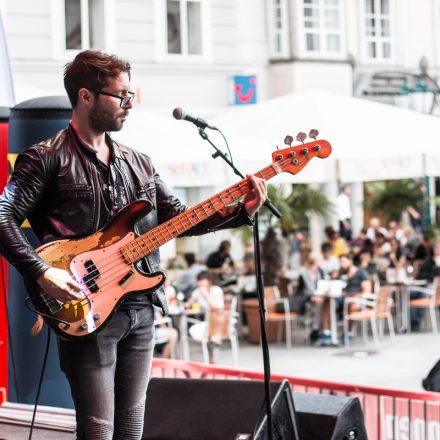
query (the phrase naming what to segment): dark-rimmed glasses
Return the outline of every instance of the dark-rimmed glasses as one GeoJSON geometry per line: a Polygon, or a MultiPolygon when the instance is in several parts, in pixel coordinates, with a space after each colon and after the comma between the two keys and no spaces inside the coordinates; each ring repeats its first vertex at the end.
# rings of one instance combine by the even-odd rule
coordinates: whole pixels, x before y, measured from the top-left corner
{"type": "Polygon", "coordinates": [[[129,102],[133,102],[135,96],[135,92],[128,92],[128,95],[124,96],[120,96],[115,94],[110,93],[99,90],[92,89],[93,92],[103,95],[114,97],[120,99],[120,106],[121,108],[126,106],[129,102]]]}

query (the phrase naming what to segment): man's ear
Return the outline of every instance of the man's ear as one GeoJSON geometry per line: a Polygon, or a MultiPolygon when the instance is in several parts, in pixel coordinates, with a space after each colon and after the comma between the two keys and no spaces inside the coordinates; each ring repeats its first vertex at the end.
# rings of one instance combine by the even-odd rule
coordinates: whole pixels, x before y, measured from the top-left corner
{"type": "Polygon", "coordinates": [[[78,92],[78,101],[82,103],[84,106],[88,107],[92,105],[94,97],[91,91],[85,88],[81,88],[78,92]]]}

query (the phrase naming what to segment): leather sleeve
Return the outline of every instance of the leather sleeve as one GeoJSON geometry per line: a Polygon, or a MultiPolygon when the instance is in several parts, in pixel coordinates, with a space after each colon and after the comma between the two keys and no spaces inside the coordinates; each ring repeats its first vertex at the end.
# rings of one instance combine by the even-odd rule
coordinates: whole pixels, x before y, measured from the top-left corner
{"type": "MultiPolygon", "coordinates": [[[[186,231],[182,236],[201,235],[210,232],[214,232],[222,229],[235,228],[244,225],[254,225],[254,219],[247,214],[245,207],[243,203],[239,203],[225,207],[205,220],[186,231]]],[[[159,224],[169,220],[187,209],[173,194],[169,187],[163,182],[159,175],[155,172],[154,177],[156,189],[157,211],[158,220],[159,224]]]]}
{"type": "Polygon", "coordinates": [[[0,198],[0,252],[26,279],[35,280],[46,270],[50,267],[37,254],[29,243],[20,227],[24,220],[32,211],[44,192],[48,182],[47,164],[44,163],[37,147],[31,147],[17,157],[15,168],[10,180],[0,198]]]}

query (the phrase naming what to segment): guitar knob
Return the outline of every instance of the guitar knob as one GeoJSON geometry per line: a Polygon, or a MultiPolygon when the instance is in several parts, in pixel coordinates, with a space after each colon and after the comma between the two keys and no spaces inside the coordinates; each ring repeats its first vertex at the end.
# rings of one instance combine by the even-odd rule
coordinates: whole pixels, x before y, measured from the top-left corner
{"type": "Polygon", "coordinates": [[[81,331],[82,330],[86,330],[88,327],[88,326],[87,322],[83,322],[80,326],[81,331]]]}
{"type": "Polygon", "coordinates": [[[95,313],[93,316],[94,321],[98,321],[101,317],[101,314],[99,313],[95,313]]]}

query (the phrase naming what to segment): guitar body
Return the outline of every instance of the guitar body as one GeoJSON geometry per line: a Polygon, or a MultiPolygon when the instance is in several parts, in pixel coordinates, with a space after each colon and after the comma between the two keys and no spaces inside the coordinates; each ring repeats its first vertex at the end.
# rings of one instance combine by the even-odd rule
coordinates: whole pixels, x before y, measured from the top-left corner
{"type": "Polygon", "coordinates": [[[41,246],[36,251],[45,262],[54,267],[68,271],[83,288],[85,299],[67,304],[63,304],[44,293],[37,283],[28,286],[32,301],[37,310],[45,315],[45,320],[57,334],[66,339],[78,339],[90,337],[99,329],[106,324],[123,299],[130,295],[153,291],[162,285],[166,276],[161,272],[144,275],[137,270],[134,263],[128,260],[121,248],[135,239],[134,225],[137,219],[151,210],[151,204],[146,201],[137,201],[120,210],[107,225],[97,232],[84,238],[59,240],[41,246]]]}

